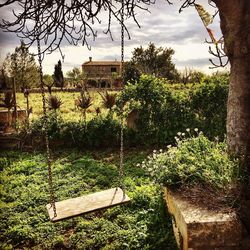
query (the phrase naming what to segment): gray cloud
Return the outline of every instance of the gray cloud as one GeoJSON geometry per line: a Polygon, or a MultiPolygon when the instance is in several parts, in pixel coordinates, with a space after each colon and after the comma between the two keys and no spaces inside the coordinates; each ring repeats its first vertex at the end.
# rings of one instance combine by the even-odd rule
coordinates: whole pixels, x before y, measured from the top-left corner
{"type": "Polygon", "coordinates": [[[210,64],[209,59],[210,58],[193,58],[195,59],[183,60],[185,61],[175,60],[175,62],[177,66],[181,66],[184,67],[182,66],[197,67],[202,67],[210,64]]]}
{"type": "MultiPolygon", "coordinates": [[[[125,43],[126,60],[128,60],[131,55],[131,50],[136,47],[145,46],[150,42],[156,43],[156,46],[170,47],[174,47],[175,45],[186,46],[190,44],[202,44],[204,40],[208,36],[198,15],[193,8],[188,8],[180,14],[178,12],[181,2],[176,0],[174,5],[169,6],[165,0],[157,0],[155,5],[149,7],[151,14],[146,12],[138,11],[136,16],[140,24],[141,28],[140,30],[132,20],[125,20],[132,39],[128,40],[127,35],[125,43]]],[[[98,30],[98,36],[94,42],[91,37],[89,40],[89,44],[93,47],[90,53],[85,47],[82,53],[84,57],[88,58],[88,54],[93,54],[94,58],[96,50],[102,51],[102,54],[98,56],[97,60],[109,60],[120,59],[119,50],[120,52],[120,23],[112,22],[112,32],[114,40],[112,41],[109,36],[103,33],[106,27],[107,19],[106,15],[101,17],[104,17],[102,24],[96,27],[98,30]]],[[[8,49],[13,51],[15,47],[20,44],[20,39],[14,34],[4,33],[0,31],[0,47],[7,51],[8,49]]],[[[199,55],[194,52],[193,59],[182,61],[176,59],[176,65],[183,66],[201,67],[209,64],[208,58],[198,58],[202,55],[199,55]]],[[[67,51],[66,58],[70,58],[65,65],[65,67],[72,67],[76,66],[76,58],[73,58],[70,53],[70,48],[74,45],[70,45],[64,40],[62,44],[62,52],[67,51]]],[[[52,63],[52,57],[46,62],[52,66],[56,61],[52,63]]],[[[218,32],[219,28],[218,26],[213,28],[218,32]]],[[[54,58],[58,55],[53,53],[53,54],[54,58]]],[[[35,51],[35,47],[30,48],[35,51]]]]}

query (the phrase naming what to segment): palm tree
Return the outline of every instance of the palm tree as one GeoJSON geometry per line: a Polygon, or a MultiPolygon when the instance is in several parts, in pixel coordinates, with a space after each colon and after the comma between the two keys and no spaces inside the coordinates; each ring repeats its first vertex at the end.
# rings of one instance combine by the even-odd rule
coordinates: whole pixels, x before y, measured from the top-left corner
{"type": "Polygon", "coordinates": [[[78,108],[82,110],[83,114],[84,122],[85,130],[86,128],[86,112],[89,107],[93,104],[92,101],[92,99],[88,93],[86,96],[85,92],[82,91],[80,97],[77,97],[79,98],[75,100],[75,103],[78,108]]]}
{"type": "Polygon", "coordinates": [[[60,98],[59,98],[56,96],[54,96],[50,95],[47,100],[48,105],[50,110],[52,110],[56,112],[59,108],[60,110],[60,108],[63,103],[60,98]]]}
{"type": "Polygon", "coordinates": [[[105,94],[103,94],[99,92],[98,92],[102,98],[102,102],[103,106],[109,110],[108,116],[112,118],[113,114],[113,107],[114,107],[116,103],[116,99],[117,95],[116,93],[108,93],[106,90],[105,94]]]}

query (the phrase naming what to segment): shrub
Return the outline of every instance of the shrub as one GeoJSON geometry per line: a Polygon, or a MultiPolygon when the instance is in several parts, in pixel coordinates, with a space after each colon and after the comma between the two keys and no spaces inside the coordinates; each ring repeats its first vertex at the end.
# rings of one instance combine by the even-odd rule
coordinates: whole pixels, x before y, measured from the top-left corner
{"type": "Polygon", "coordinates": [[[50,95],[47,100],[48,105],[50,110],[56,111],[60,109],[60,108],[63,103],[59,97],[50,95]]]}
{"type": "Polygon", "coordinates": [[[210,138],[218,136],[223,139],[226,132],[226,107],[228,92],[228,82],[220,78],[222,80],[220,81],[216,78],[217,79],[211,78],[213,79],[209,81],[207,80],[203,83],[197,86],[191,93],[191,108],[196,115],[195,124],[198,127],[210,138]]]}
{"type": "MultiPolygon", "coordinates": [[[[220,140],[223,140],[226,132],[226,104],[228,89],[228,83],[227,78],[214,77],[206,78],[202,84],[184,86],[180,84],[170,85],[166,82],[153,76],[142,75],[138,82],[133,85],[129,83],[116,99],[116,110],[113,106],[115,98],[109,95],[111,101],[109,102],[111,111],[105,119],[101,115],[97,115],[95,119],[86,122],[86,112],[84,122],[65,122],[59,117],[57,118],[49,114],[49,134],[51,139],[64,139],[66,143],[72,146],[97,147],[108,145],[108,140],[113,147],[119,144],[119,124],[116,119],[118,117],[112,115],[114,110],[119,116],[122,106],[125,114],[132,111],[136,111],[135,129],[124,128],[124,138],[126,145],[151,145],[160,146],[173,143],[174,137],[178,131],[182,131],[187,127],[193,129],[197,127],[211,140],[218,135],[220,140]]],[[[43,127],[43,117],[40,121],[36,121],[32,126],[32,131],[41,135],[43,127]]],[[[84,103],[84,110],[89,107],[91,100],[87,98],[86,107],[84,103]]],[[[96,113],[99,114],[99,108],[96,113]]]]}
{"type": "MultiPolygon", "coordinates": [[[[64,122],[61,118],[57,116],[52,112],[48,117],[47,125],[49,138],[52,140],[60,140],[63,142],[65,147],[69,146],[73,146],[81,148],[96,148],[109,146],[110,147],[117,147],[120,142],[119,133],[120,135],[120,124],[115,120],[109,117],[105,118],[99,116],[93,119],[86,124],[82,121],[76,122],[64,122]]],[[[42,118],[37,120],[31,125],[30,130],[32,135],[40,137],[45,134],[45,120],[46,119],[42,118]]]]}
{"type": "Polygon", "coordinates": [[[54,112],[48,112],[47,115],[47,119],[44,116],[39,119],[35,120],[31,125],[29,129],[32,135],[37,136],[41,136],[45,135],[45,129],[47,128],[48,135],[50,139],[55,139],[60,137],[60,132],[64,122],[63,121],[61,117],[54,112]],[[47,120],[47,125],[46,127],[45,121],[47,120]]]}
{"type": "Polygon", "coordinates": [[[173,142],[174,135],[179,131],[183,130],[187,127],[193,128],[198,127],[211,139],[218,135],[222,141],[226,132],[226,105],[228,90],[228,83],[227,78],[217,77],[206,78],[202,84],[192,85],[186,86],[179,84],[171,86],[163,80],[158,79],[153,76],[142,75],[139,81],[133,85],[128,83],[118,100],[118,106],[126,104],[127,112],[136,110],[138,114],[138,119],[136,120],[137,136],[140,143],[162,145],[173,142]]]}
{"type": "Polygon", "coordinates": [[[142,75],[139,82],[133,85],[129,84],[126,86],[118,102],[123,103],[127,103],[128,112],[132,110],[137,110],[138,114],[138,117],[136,125],[141,143],[158,144],[163,144],[171,141],[177,131],[181,130],[185,126],[189,125],[193,119],[193,114],[190,108],[189,100],[188,96],[180,92],[173,93],[167,86],[166,82],[153,76],[142,75]]]}
{"type": "Polygon", "coordinates": [[[211,141],[200,132],[196,137],[185,137],[185,133],[179,133],[179,135],[176,139],[176,146],[169,146],[167,151],[154,152],[142,165],[152,177],[157,182],[163,185],[170,186],[191,186],[197,184],[201,184],[209,187],[222,189],[235,182],[240,178],[239,171],[239,164],[238,160],[229,157],[226,151],[226,146],[225,142],[215,142],[211,141]]]}

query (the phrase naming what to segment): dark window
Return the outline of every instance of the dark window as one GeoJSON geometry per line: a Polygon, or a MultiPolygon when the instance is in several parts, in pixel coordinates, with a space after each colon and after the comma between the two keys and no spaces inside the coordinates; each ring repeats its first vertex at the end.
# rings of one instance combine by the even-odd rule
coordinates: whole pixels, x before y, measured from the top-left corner
{"type": "Polygon", "coordinates": [[[117,71],[116,67],[111,67],[111,72],[114,73],[112,72],[117,72],[117,71]]]}

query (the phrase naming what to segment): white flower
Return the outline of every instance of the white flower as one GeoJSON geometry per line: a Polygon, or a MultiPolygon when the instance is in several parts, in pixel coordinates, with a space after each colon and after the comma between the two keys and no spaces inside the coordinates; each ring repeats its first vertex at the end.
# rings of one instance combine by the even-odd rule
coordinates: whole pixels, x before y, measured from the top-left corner
{"type": "Polygon", "coordinates": [[[186,131],[189,132],[190,132],[190,128],[187,128],[186,131]]]}
{"type": "Polygon", "coordinates": [[[168,145],[167,147],[169,150],[172,146],[173,145],[168,145]]]}
{"type": "Polygon", "coordinates": [[[164,151],[161,149],[158,151],[161,153],[164,151]]]}
{"type": "Polygon", "coordinates": [[[181,132],[178,132],[177,135],[180,136],[181,136],[181,132]]]}
{"type": "Polygon", "coordinates": [[[153,153],[157,153],[157,151],[155,150],[153,150],[153,153]]]}
{"type": "Polygon", "coordinates": [[[185,133],[182,133],[182,136],[185,136],[185,133]]]}
{"type": "Polygon", "coordinates": [[[194,131],[197,132],[198,132],[198,128],[195,128],[194,131]]]}

